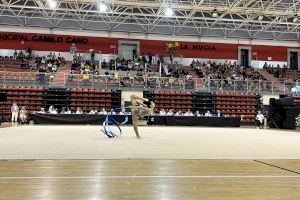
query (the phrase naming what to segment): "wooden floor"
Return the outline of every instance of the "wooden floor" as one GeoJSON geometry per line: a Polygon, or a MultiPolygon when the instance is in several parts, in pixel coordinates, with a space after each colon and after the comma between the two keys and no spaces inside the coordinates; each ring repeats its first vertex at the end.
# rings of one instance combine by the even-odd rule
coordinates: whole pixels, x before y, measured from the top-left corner
{"type": "Polygon", "coordinates": [[[139,129],[142,139],[137,140],[132,127],[128,126],[122,127],[123,134],[121,138],[110,139],[100,132],[100,126],[33,126],[20,126],[0,129],[0,159],[14,160],[18,159],[45,160],[54,160],[59,159],[63,160],[90,159],[100,160],[107,159],[212,159],[245,159],[249,160],[260,159],[300,159],[300,136],[299,132],[293,131],[285,131],[265,129],[266,130],[258,130],[254,127],[250,128],[222,128],[200,127],[139,127],[139,129]]]}
{"type": "Polygon", "coordinates": [[[50,200],[67,199],[73,200],[78,199],[90,200],[123,199],[136,199],[171,200],[178,199],[182,200],[199,199],[228,199],[233,200],[242,199],[261,200],[270,199],[300,199],[300,160],[144,160],[137,159],[133,160],[21,160],[0,161],[0,199],[8,200],[13,199],[31,200],[44,199],[50,200]]]}

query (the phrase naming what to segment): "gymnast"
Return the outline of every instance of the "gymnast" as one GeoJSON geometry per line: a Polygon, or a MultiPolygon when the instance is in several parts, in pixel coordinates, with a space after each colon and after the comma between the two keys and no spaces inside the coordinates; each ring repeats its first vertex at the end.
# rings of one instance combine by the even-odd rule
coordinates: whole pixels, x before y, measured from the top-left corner
{"type": "Polygon", "coordinates": [[[137,124],[138,126],[138,121],[139,117],[142,118],[147,115],[150,115],[155,112],[154,111],[155,106],[154,102],[147,100],[149,99],[139,97],[135,95],[130,95],[132,106],[129,106],[130,109],[131,107],[132,115],[132,124],[137,138],[139,139],[141,138],[139,134],[137,124]]]}

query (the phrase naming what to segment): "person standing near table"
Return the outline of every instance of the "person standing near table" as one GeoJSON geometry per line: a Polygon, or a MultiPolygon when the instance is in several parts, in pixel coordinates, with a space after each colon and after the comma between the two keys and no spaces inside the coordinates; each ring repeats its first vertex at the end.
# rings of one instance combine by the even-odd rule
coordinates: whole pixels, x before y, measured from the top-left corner
{"type": "Polygon", "coordinates": [[[261,111],[258,111],[258,114],[256,116],[257,129],[263,128],[261,129],[263,129],[264,124],[264,120],[265,118],[263,114],[262,115],[261,111]]]}
{"type": "Polygon", "coordinates": [[[26,124],[27,122],[27,111],[25,106],[22,106],[21,110],[20,111],[20,123],[26,124]]]}
{"type": "Polygon", "coordinates": [[[19,108],[16,102],[14,101],[12,107],[11,108],[12,120],[11,118],[12,123],[17,123],[18,122],[19,108]]]}

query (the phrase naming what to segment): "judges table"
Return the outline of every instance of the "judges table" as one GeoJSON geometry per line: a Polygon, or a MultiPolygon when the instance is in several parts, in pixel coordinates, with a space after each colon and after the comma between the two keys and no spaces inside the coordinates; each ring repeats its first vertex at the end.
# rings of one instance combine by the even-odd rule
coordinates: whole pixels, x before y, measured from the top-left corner
{"type": "MultiPolygon", "coordinates": [[[[178,126],[200,126],[221,127],[240,127],[240,118],[224,117],[205,117],[183,116],[151,116],[146,118],[148,125],[155,125],[178,126]]],[[[37,124],[80,124],[101,125],[105,119],[106,115],[100,115],[78,114],[32,114],[31,117],[33,121],[37,124]]],[[[118,122],[123,122],[125,119],[125,115],[112,115],[118,122]]],[[[127,124],[131,124],[131,115],[128,115],[128,120],[127,124]]]]}
{"type": "MultiPolygon", "coordinates": [[[[66,124],[73,125],[77,124],[86,125],[88,124],[93,125],[98,125],[103,124],[104,121],[106,117],[106,115],[102,115],[82,114],[32,114],[31,117],[35,124],[66,124]]],[[[113,115],[114,118],[119,122],[123,122],[125,119],[125,115],[113,115]]],[[[128,120],[127,124],[131,124],[131,115],[128,115],[128,120]]]]}

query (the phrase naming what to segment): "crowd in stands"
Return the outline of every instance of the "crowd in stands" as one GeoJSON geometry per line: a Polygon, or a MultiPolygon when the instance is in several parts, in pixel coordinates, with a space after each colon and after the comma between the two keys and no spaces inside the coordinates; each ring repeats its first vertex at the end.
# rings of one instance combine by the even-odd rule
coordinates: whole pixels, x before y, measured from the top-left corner
{"type": "Polygon", "coordinates": [[[223,64],[210,61],[206,62],[201,62],[193,60],[191,64],[191,66],[198,75],[200,77],[198,78],[216,79],[223,79],[229,82],[233,80],[261,80],[264,78],[252,68],[247,68],[236,64],[236,62],[232,63],[227,61],[223,64]]]}
{"type": "Polygon", "coordinates": [[[232,89],[243,90],[247,88],[250,91],[267,90],[271,88],[271,85],[264,81],[263,76],[257,72],[254,68],[247,68],[239,65],[235,62],[232,63],[227,61],[223,64],[210,61],[206,62],[202,62],[193,60],[191,66],[197,74],[199,78],[203,78],[210,87],[214,87],[221,91],[223,88],[232,89]]]}
{"type": "Polygon", "coordinates": [[[272,74],[275,78],[284,78],[286,77],[286,73],[288,69],[286,65],[285,65],[282,67],[281,68],[278,64],[275,68],[274,66],[270,64],[268,65],[266,61],[263,66],[263,70],[264,68],[268,73],[272,74]]]}
{"type": "Polygon", "coordinates": [[[19,51],[15,50],[13,54],[13,59],[16,60],[20,61],[20,69],[25,70],[30,70],[44,73],[46,72],[50,73],[51,72],[56,72],[59,66],[65,63],[65,59],[59,54],[61,53],[56,54],[51,52],[46,56],[44,56],[34,55],[31,49],[28,48],[26,51],[21,50],[19,51]]]}

